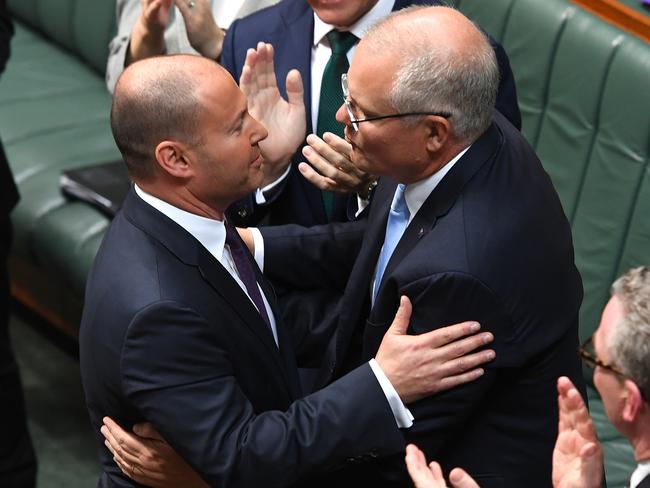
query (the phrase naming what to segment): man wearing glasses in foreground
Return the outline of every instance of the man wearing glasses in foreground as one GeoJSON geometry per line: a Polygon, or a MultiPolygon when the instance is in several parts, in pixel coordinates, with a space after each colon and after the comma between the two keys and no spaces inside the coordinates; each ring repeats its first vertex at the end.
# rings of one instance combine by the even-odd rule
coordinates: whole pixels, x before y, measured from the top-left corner
{"type": "MultiPolygon", "coordinates": [[[[594,369],[594,384],[602,399],[609,420],[633,445],[635,457],[638,464],[629,481],[628,488],[650,488],[650,373],[650,266],[631,269],[615,281],[612,287],[612,295],[604,310],[598,330],[579,348],[584,363],[594,369]]],[[[600,488],[602,484],[603,454],[591,419],[581,395],[567,377],[558,379],[558,399],[560,412],[559,431],[553,458],[553,486],[557,488],[600,488]]],[[[432,462],[428,467],[422,452],[410,445],[407,449],[406,463],[416,488],[443,488],[447,486],[437,462],[432,462]]],[[[451,485],[455,488],[475,488],[479,486],[463,471],[458,469],[453,472],[451,485]]]]}

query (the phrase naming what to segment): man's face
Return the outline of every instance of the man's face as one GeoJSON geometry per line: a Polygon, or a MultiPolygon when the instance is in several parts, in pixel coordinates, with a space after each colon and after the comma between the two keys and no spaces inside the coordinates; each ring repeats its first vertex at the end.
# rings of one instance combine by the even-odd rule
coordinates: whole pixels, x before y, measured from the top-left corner
{"type": "Polygon", "coordinates": [[[351,26],[370,10],[377,2],[377,0],[306,0],[318,17],[324,22],[341,28],[351,26]]]}
{"type": "MultiPolygon", "coordinates": [[[[611,423],[620,431],[624,425],[621,419],[621,414],[624,404],[624,384],[622,378],[615,373],[596,365],[593,378],[594,384],[602,399],[608,417],[611,423]]],[[[593,338],[594,344],[594,350],[597,358],[607,364],[611,364],[612,360],[607,345],[613,331],[617,324],[625,315],[623,305],[617,296],[613,295],[607,304],[603,312],[600,324],[593,338]]]]}
{"type": "MultiPolygon", "coordinates": [[[[357,132],[352,126],[346,107],[342,104],[336,115],[337,120],[345,125],[345,137],[352,146],[351,160],[362,171],[379,176],[386,176],[399,182],[410,183],[418,179],[427,161],[423,133],[418,126],[407,125],[404,118],[390,118],[359,123],[357,132]]],[[[354,108],[355,119],[392,114],[398,112],[386,101],[398,63],[394,56],[382,53],[369,52],[362,43],[358,47],[348,73],[349,99],[354,108]]]]}
{"type": "Polygon", "coordinates": [[[204,79],[198,91],[199,100],[202,108],[200,133],[201,143],[191,148],[190,152],[194,169],[194,177],[188,187],[199,199],[215,208],[224,209],[232,203],[250,193],[260,186],[263,180],[262,159],[258,143],[269,135],[264,127],[248,113],[246,98],[230,76],[221,73],[221,76],[204,79]]]}

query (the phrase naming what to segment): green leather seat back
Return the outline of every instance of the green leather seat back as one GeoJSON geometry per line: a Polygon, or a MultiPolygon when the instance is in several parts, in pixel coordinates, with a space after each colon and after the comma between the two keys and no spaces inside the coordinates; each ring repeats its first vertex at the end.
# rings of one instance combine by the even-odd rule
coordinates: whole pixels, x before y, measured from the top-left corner
{"type": "Polygon", "coordinates": [[[115,30],[114,10],[115,6],[114,1],[98,0],[8,0],[8,4],[15,17],[20,21],[51,39],[64,48],[84,60],[100,73],[104,74],[108,53],[108,44],[115,30]]]}
{"type": "MultiPolygon", "coordinates": [[[[613,280],[628,268],[650,262],[650,45],[612,26],[565,0],[456,0],[457,7],[483,27],[502,43],[509,55],[516,82],[523,122],[523,132],[536,151],[555,185],[572,226],[576,261],[583,279],[585,295],[580,314],[580,337],[585,340],[597,328],[601,312],[609,296],[609,288],[613,280]]],[[[624,486],[634,466],[631,447],[608,422],[597,394],[590,385],[589,398],[596,425],[606,453],[606,475],[609,486],[624,486]]],[[[586,379],[591,382],[591,371],[586,379]]]]}

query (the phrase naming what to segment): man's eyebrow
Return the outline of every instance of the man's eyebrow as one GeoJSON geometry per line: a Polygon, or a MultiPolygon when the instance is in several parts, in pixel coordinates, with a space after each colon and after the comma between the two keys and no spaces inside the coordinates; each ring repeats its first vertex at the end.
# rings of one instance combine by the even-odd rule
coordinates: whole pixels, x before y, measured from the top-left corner
{"type": "Polygon", "coordinates": [[[229,129],[232,130],[236,129],[242,122],[247,112],[247,108],[245,107],[238,113],[236,118],[235,119],[235,120],[231,125],[229,129]]]}

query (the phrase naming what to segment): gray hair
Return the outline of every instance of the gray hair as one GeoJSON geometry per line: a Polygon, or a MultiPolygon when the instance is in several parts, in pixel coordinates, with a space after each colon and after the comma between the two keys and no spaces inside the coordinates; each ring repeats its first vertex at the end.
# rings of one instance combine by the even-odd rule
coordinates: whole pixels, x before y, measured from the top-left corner
{"type": "Polygon", "coordinates": [[[622,303],[626,315],[615,327],[608,341],[609,352],[616,365],[635,382],[643,394],[647,403],[650,399],[650,266],[643,266],[629,270],[612,284],[612,292],[622,303]]]}
{"type": "Polygon", "coordinates": [[[477,31],[480,35],[479,42],[474,42],[471,49],[460,49],[435,37],[436,33],[428,31],[413,22],[406,28],[395,20],[428,8],[449,8],[412,6],[394,13],[371,28],[363,38],[373,43],[378,51],[393,52],[402,60],[393,80],[393,84],[386,101],[399,112],[446,112],[451,114],[450,120],[460,141],[472,141],[485,131],[491,122],[499,83],[499,71],[495,53],[486,35],[477,26],[477,31]]]}

